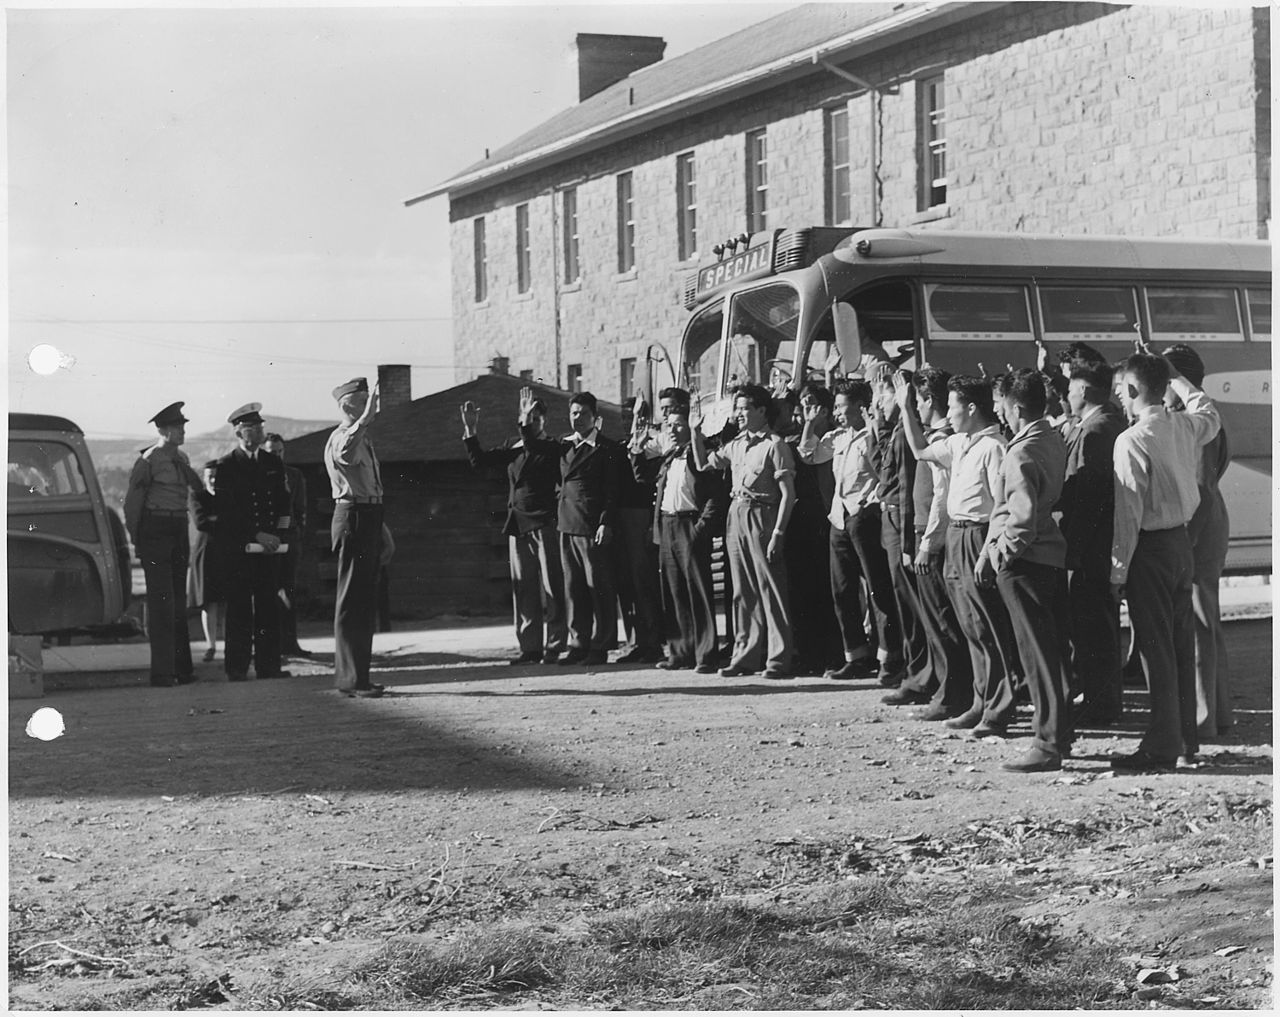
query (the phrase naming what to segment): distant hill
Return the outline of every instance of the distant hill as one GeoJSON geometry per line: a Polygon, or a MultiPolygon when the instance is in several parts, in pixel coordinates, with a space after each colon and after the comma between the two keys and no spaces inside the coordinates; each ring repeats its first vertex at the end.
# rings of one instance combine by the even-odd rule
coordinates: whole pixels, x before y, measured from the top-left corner
{"type": "MultiPolygon", "coordinates": [[[[107,504],[121,511],[130,472],[140,452],[154,443],[154,436],[141,435],[137,438],[115,439],[86,439],[107,504]]],[[[183,449],[197,469],[206,461],[222,456],[235,447],[234,429],[228,424],[213,432],[187,436],[183,449]]],[[[337,420],[297,420],[272,416],[267,422],[271,430],[279,433],[287,440],[322,429],[336,426],[337,420]]]]}

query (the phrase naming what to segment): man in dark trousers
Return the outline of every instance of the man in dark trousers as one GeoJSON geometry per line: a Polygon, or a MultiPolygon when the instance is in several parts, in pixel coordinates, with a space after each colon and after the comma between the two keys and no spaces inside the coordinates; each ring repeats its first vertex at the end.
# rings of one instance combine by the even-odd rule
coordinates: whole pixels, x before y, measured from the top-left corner
{"type": "Polygon", "coordinates": [[[521,389],[517,427],[520,436],[495,449],[482,449],[477,434],[480,408],[468,400],[461,408],[465,445],[472,467],[505,466],[509,483],[508,512],[502,531],[508,539],[518,654],[510,664],[555,663],[566,648],[566,617],[564,583],[556,521],[557,491],[560,475],[560,448],[545,438],[546,405],[528,386],[521,389]]]}
{"type": "MultiPolygon", "coordinates": [[[[290,528],[283,536],[288,548],[280,558],[280,611],[281,651],[283,656],[309,658],[313,655],[299,646],[297,635],[295,594],[297,571],[307,532],[307,486],[302,471],[285,463],[285,481],[290,495],[290,528]]],[[[281,434],[267,433],[263,448],[280,458],[283,463],[285,457],[285,443],[281,434]]]]}
{"type": "Polygon", "coordinates": [[[1047,390],[1043,374],[1027,367],[1008,374],[1001,392],[1005,419],[1015,434],[1005,450],[988,536],[974,568],[979,586],[995,586],[1006,605],[1033,703],[1032,746],[1022,758],[1002,764],[1005,770],[1030,773],[1062,769],[1062,757],[1069,753],[1073,737],[1065,665],[1066,569],[1066,542],[1051,515],[1062,489],[1068,451],[1060,434],[1045,417],[1047,390]]]}
{"type": "Polygon", "coordinates": [[[667,654],[656,666],[665,670],[693,669],[700,674],[718,673],[718,646],[711,556],[713,535],[723,530],[724,494],[716,472],[698,472],[692,458],[687,402],[664,413],[663,454],[659,460],[645,457],[642,447],[632,446],[631,464],[639,480],[651,479],[656,488],[655,513],[651,535],[659,550],[662,603],[667,654]]]}
{"type": "Polygon", "coordinates": [[[600,433],[596,399],[589,391],[573,394],[569,409],[571,433],[560,449],[561,483],[558,505],[558,526],[568,614],[568,652],[560,659],[560,665],[602,665],[608,663],[608,651],[617,645],[617,607],[612,560],[621,472],[626,467],[623,446],[600,433]]]}
{"type": "MultiPolygon", "coordinates": [[[[621,664],[653,664],[664,659],[663,648],[662,598],[659,582],[659,556],[652,540],[654,522],[655,476],[649,471],[638,473],[624,467],[620,479],[617,538],[614,542],[615,556],[615,575],[619,605],[631,642],[630,649],[614,662],[621,664]]],[[[631,414],[630,443],[636,442],[649,434],[647,408],[642,400],[633,397],[624,404],[631,414]]]]}
{"type": "Polygon", "coordinates": [[[124,506],[126,525],[145,573],[147,597],[147,628],[150,645],[150,681],[153,686],[167,687],[194,681],[186,614],[186,586],[189,561],[188,493],[204,489],[200,479],[180,448],[185,439],[185,418],[181,412],[184,402],[173,402],[150,419],[159,433],[156,444],[142,452],[131,472],[124,506]]]}
{"type": "Polygon", "coordinates": [[[1110,596],[1110,558],[1114,504],[1113,448],[1117,436],[1126,428],[1123,415],[1111,400],[1113,372],[1107,362],[1077,359],[1063,365],[1069,379],[1067,401],[1070,414],[1066,427],[1067,461],[1064,485],[1058,507],[1062,514],[1061,529],[1067,544],[1066,565],[1069,571],[1068,612],[1071,653],[1068,673],[1073,693],[1083,695],[1083,703],[1074,720],[1077,726],[1093,727],[1115,725],[1122,717],[1119,604],[1110,596]]]}
{"type": "Polygon", "coordinates": [[[251,659],[258,679],[290,676],[280,668],[279,591],[281,533],[289,528],[290,499],[282,460],[262,448],[265,435],[260,403],[250,403],[234,411],[227,419],[234,427],[239,446],[217,461],[215,498],[217,537],[224,549],[226,607],[225,668],[229,681],[247,681],[251,659]]]}
{"type": "Polygon", "coordinates": [[[352,698],[374,698],[383,695],[384,687],[369,680],[375,627],[384,512],[380,467],[369,435],[378,410],[378,384],[370,391],[365,378],[356,378],[335,388],[332,393],[344,417],[328,438],[323,456],[335,505],[331,528],[332,547],[337,556],[338,573],[335,606],[335,685],[340,692],[352,698]]]}
{"type": "Polygon", "coordinates": [[[1220,418],[1211,400],[1162,358],[1142,352],[1129,357],[1120,367],[1121,399],[1132,424],[1116,439],[1113,455],[1116,482],[1111,562],[1113,597],[1127,600],[1135,642],[1151,701],[1150,725],[1136,752],[1111,758],[1112,769],[1122,772],[1170,772],[1181,758],[1192,764],[1200,747],[1196,713],[1195,634],[1192,594],[1194,558],[1187,526],[1199,504],[1197,473],[1203,449],[1220,431],[1220,418]],[[1164,404],[1166,389],[1171,386],[1185,408],[1171,413],[1164,404]]]}

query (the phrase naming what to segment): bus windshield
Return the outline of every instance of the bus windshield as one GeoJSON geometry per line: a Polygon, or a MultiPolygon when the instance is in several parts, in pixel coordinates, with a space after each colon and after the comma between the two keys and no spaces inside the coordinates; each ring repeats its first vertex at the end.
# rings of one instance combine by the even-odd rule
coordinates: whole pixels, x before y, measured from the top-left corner
{"type": "Polygon", "coordinates": [[[722,298],[702,309],[694,315],[686,328],[683,341],[683,383],[692,396],[701,403],[715,399],[717,392],[718,370],[722,345],[723,303],[722,298]]]}
{"type": "Polygon", "coordinates": [[[729,346],[725,389],[741,384],[752,383],[773,387],[780,382],[791,382],[801,308],[800,293],[788,282],[773,282],[766,285],[734,294],[730,297],[729,346]]]}

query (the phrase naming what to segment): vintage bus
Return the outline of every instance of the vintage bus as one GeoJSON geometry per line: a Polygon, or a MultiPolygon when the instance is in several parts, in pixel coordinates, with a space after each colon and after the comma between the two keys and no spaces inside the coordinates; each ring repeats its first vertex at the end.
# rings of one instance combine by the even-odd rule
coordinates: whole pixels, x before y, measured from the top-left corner
{"type": "Polygon", "coordinates": [[[855,356],[859,335],[878,341],[892,354],[910,342],[915,350],[905,367],[925,362],[958,373],[999,372],[1035,364],[1040,343],[1048,349],[1051,368],[1056,368],[1058,351],[1072,341],[1084,341],[1115,362],[1132,353],[1139,335],[1156,351],[1175,342],[1191,343],[1206,363],[1205,388],[1221,411],[1234,459],[1222,483],[1232,521],[1229,572],[1271,572],[1271,316],[1270,245],[1264,242],[972,233],[958,231],[815,227],[743,235],[716,246],[716,259],[700,266],[685,282],[685,305],[691,312],[672,373],[700,400],[710,430],[727,418],[733,386],[747,382],[794,387],[822,377],[833,347],[855,356]]]}

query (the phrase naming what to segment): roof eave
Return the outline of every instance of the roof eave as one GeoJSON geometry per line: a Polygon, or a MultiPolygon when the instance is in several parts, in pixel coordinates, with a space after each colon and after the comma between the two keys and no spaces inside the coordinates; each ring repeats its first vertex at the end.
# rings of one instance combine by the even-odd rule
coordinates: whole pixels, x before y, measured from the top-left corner
{"type": "Polygon", "coordinates": [[[445,181],[430,191],[403,201],[406,208],[444,194],[460,197],[481,190],[514,173],[523,174],[636,133],[649,130],[735,98],[738,94],[758,90],[765,84],[809,73],[819,62],[845,59],[892,45],[919,34],[965,20],[1006,5],[1008,0],[999,2],[932,0],[818,46],[806,49],[709,85],[676,96],[661,102],[496,164],[445,181]]]}

